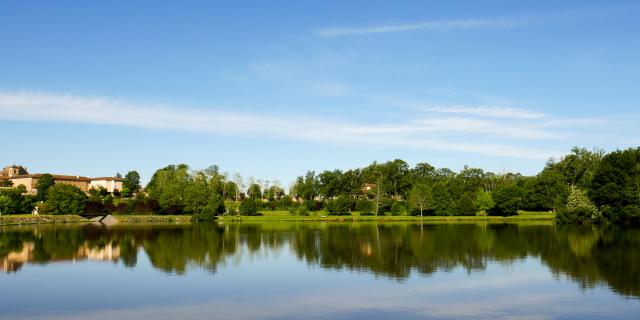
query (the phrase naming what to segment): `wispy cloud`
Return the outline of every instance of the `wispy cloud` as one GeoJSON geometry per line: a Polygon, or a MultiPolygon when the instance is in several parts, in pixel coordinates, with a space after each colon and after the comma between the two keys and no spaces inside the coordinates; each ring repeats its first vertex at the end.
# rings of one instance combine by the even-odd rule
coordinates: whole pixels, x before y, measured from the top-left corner
{"type": "Polygon", "coordinates": [[[446,31],[472,29],[505,28],[527,25],[534,23],[537,19],[530,17],[520,17],[516,18],[500,18],[478,19],[464,19],[442,20],[427,21],[414,23],[408,23],[392,24],[363,27],[340,27],[322,28],[316,31],[318,36],[329,37],[388,33],[415,31],[446,31]]]}
{"type": "Polygon", "coordinates": [[[428,107],[424,110],[442,113],[471,115],[510,119],[539,119],[548,117],[547,114],[528,109],[493,106],[479,106],[475,107],[465,106],[453,106],[449,107],[428,107]]]}
{"type": "Polygon", "coordinates": [[[318,36],[327,37],[354,36],[419,31],[428,32],[441,32],[463,30],[500,29],[508,29],[550,24],[563,23],[610,17],[626,14],[632,11],[637,11],[637,8],[611,8],[596,10],[579,10],[560,12],[499,17],[468,18],[458,19],[436,20],[423,21],[407,23],[384,24],[365,26],[351,27],[330,27],[320,28],[315,31],[318,36]]]}
{"type": "MultiPolygon", "coordinates": [[[[513,124],[499,119],[482,119],[479,115],[492,115],[498,118],[521,114],[515,109],[494,109],[486,107],[433,110],[429,115],[420,111],[403,121],[366,123],[323,118],[311,115],[301,115],[237,112],[220,109],[193,109],[164,105],[151,105],[134,103],[102,97],[91,97],[22,91],[18,92],[0,92],[0,120],[102,124],[164,130],[188,131],[209,134],[285,139],[327,144],[368,147],[403,148],[456,151],[515,158],[545,159],[552,156],[558,156],[562,152],[521,146],[523,140],[557,140],[565,138],[566,134],[560,130],[544,129],[537,124],[521,122],[513,124]],[[443,117],[440,113],[461,115],[443,117]]],[[[529,120],[545,116],[532,113],[523,118],[529,120]]]]}

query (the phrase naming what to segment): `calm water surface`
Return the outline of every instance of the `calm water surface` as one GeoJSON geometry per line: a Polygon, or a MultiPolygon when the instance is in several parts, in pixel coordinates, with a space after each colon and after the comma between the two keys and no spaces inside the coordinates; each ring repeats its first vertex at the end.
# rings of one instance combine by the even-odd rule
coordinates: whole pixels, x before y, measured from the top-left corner
{"type": "Polygon", "coordinates": [[[639,229],[558,227],[551,225],[363,223],[215,223],[217,224],[101,227],[97,226],[41,226],[0,228],[0,319],[404,319],[525,318],[588,319],[595,318],[640,319],[640,233],[639,229]]]}

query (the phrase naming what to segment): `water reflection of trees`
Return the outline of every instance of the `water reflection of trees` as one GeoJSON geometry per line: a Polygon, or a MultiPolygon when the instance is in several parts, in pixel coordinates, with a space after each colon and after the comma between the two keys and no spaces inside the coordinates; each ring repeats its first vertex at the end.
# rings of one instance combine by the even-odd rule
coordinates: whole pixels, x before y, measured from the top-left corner
{"type": "Polygon", "coordinates": [[[484,269],[489,261],[511,262],[528,257],[539,257],[555,274],[568,276],[585,288],[605,283],[617,292],[625,295],[640,296],[640,231],[635,229],[611,229],[564,227],[537,225],[490,224],[484,225],[410,224],[392,223],[384,224],[362,223],[349,224],[335,223],[255,223],[232,224],[227,223],[185,226],[122,226],[109,229],[91,226],[62,228],[54,227],[7,228],[0,230],[0,256],[5,271],[17,271],[25,263],[45,263],[57,261],[85,259],[119,261],[129,268],[136,265],[140,248],[145,253],[153,266],[166,272],[184,274],[191,265],[215,272],[218,265],[229,262],[235,262],[245,256],[286,249],[307,263],[325,268],[354,270],[402,280],[408,277],[413,270],[425,274],[461,267],[470,272],[484,269]]]}

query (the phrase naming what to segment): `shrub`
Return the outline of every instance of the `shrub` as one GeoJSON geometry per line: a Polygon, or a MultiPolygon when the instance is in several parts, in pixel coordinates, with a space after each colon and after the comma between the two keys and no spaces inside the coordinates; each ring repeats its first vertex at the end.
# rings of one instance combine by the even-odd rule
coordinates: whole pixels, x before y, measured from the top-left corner
{"type": "Polygon", "coordinates": [[[514,184],[510,185],[507,185],[496,190],[492,194],[493,199],[495,204],[493,208],[488,211],[489,215],[507,216],[516,215],[521,205],[522,199],[524,195],[522,188],[514,184]]]}
{"type": "Polygon", "coordinates": [[[254,216],[259,215],[259,206],[258,202],[252,199],[248,198],[245,199],[241,201],[239,208],[239,212],[241,215],[254,216]]]}
{"type": "Polygon", "coordinates": [[[393,216],[405,215],[406,213],[406,208],[401,202],[397,201],[392,204],[391,209],[390,211],[393,216]]]}
{"type": "Polygon", "coordinates": [[[361,199],[356,202],[356,211],[359,211],[361,215],[365,215],[369,213],[373,213],[375,209],[375,207],[374,203],[370,201],[365,199],[361,199]]]}
{"type": "Polygon", "coordinates": [[[570,195],[568,197],[566,207],[560,210],[559,211],[556,216],[556,220],[560,223],[585,224],[586,223],[600,223],[604,221],[601,213],[598,209],[582,190],[572,186],[570,195]]]}
{"type": "Polygon", "coordinates": [[[353,200],[347,196],[340,196],[337,198],[327,203],[326,208],[330,215],[349,215],[351,212],[353,204],[353,200]]]}
{"type": "MultiPolygon", "coordinates": [[[[458,209],[457,207],[456,215],[460,215],[467,216],[475,215],[477,211],[477,208],[473,200],[472,196],[468,193],[465,193],[460,199],[458,203],[458,209]]],[[[517,210],[516,208],[516,212],[517,214],[517,210]]]]}
{"type": "Polygon", "coordinates": [[[77,187],[65,184],[56,184],[48,188],[47,193],[47,198],[42,207],[44,213],[58,215],[79,215],[85,213],[85,204],[87,200],[87,196],[77,187]]]}
{"type": "Polygon", "coordinates": [[[192,221],[198,222],[207,221],[212,221],[216,219],[216,211],[210,206],[206,206],[205,208],[200,211],[200,213],[194,214],[192,217],[192,221]]]}

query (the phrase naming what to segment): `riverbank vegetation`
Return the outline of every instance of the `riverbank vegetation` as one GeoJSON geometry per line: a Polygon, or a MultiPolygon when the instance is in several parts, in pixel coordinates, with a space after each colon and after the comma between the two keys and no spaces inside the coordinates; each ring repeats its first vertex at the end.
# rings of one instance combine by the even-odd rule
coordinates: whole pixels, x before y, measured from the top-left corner
{"type": "Polygon", "coordinates": [[[514,216],[522,210],[555,213],[560,223],[640,223],[640,148],[613,152],[606,155],[603,151],[574,148],[570,154],[560,159],[550,159],[540,173],[534,176],[524,176],[518,173],[493,173],[465,166],[461,171],[455,172],[447,168],[437,168],[427,163],[418,163],[413,167],[399,159],[383,163],[375,162],[363,168],[317,172],[311,171],[298,177],[290,186],[288,192],[276,181],[244,179],[238,174],[231,176],[214,166],[201,170],[193,170],[184,164],[172,165],[157,170],[143,192],[139,183],[139,175],[134,171],[127,173],[123,190],[110,194],[103,189],[92,189],[86,194],[71,186],[52,183],[46,179],[40,179],[36,196],[25,195],[21,187],[0,189],[0,214],[28,214],[37,205],[39,212],[48,214],[191,215],[196,221],[210,220],[220,215],[258,216],[270,212],[285,212],[291,216],[514,216]]]}

